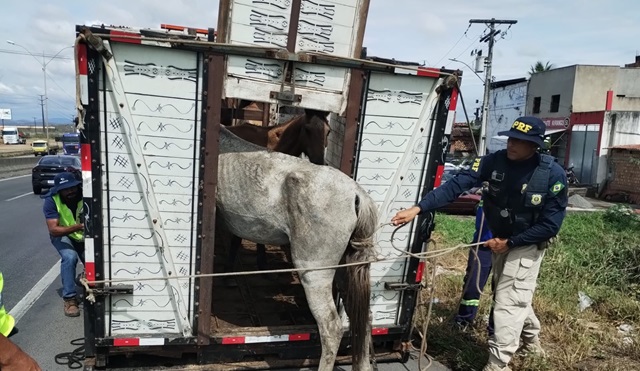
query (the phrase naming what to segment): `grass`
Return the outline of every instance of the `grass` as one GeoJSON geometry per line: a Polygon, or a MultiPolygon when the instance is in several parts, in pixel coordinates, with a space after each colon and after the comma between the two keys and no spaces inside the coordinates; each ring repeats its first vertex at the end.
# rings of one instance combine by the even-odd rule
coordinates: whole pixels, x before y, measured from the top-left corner
{"type": "MultiPolygon", "coordinates": [[[[634,329],[640,329],[640,230],[637,219],[614,212],[570,213],[565,220],[557,243],[548,250],[543,262],[533,306],[542,324],[541,339],[548,355],[545,359],[517,356],[511,363],[513,370],[640,370],[640,337],[633,331],[629,334],[621,334],[617,327],[623,324],[632,325],[634,329]],[[580,291],[590,297],[594,303],[587,309],[580,312],[578,305],[580,291]]],[[[428,333],[428,354],[455,370],[480,370],[488,359],[486,322],[491,302],[489,287],[485,289],[475,326],[463,332],[450,324],[457,310],[468,250],[462,250],[438,259],[437,265],[448,270],[438,276],[435,283],[435,295],[438,304],[434,305],[428,333]]],[[[438,214],[434,238],[442,248],[470,242],[474,226],[473,218],[438,214]]],[[[426,289],[423,300],[428,301],[426,289]]]]}

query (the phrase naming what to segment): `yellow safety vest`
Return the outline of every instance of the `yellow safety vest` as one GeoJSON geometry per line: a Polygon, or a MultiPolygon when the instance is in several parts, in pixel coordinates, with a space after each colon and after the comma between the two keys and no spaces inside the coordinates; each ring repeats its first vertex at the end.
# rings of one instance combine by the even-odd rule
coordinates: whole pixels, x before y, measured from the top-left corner
{"type": "MultiPolygon", "coordinates": [[[[56,205],[57,210],[59,214],[59,225],[66,227],[75,225],[79,224],[80,216],[82,211],[83,203],[81,199],[78,203],[76,210],[76,215],[74,216],[70,209],[66,206],[58,194],[57,194],[52,197],[56,205]]],[[[67,235],[72,239],[79,242],[83,242],[84,238],[84,231],[77,231],[67,235]]]]}
{"type": "Polygon", "coordinates": [[[11,315],[6,312],[3,302],[2,298],[3,282],[3,276],[0,271],[0,333],[6,337],[10,334],[14,327],[15,323],[15,319],[11,315]]]}

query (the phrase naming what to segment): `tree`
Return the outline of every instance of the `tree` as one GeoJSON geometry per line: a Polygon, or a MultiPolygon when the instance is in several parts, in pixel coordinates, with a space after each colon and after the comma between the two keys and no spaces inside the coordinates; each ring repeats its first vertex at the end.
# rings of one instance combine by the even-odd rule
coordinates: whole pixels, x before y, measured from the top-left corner
{"type": "Polygon", "coordinates": [[[551,63],[548,60],[544,65],[542,61],[537,61],[535,64],[530,67],[529,75],[531,76],[532,75],[540,72],[544,72],[553,69],[555,66],[551,63]]]}

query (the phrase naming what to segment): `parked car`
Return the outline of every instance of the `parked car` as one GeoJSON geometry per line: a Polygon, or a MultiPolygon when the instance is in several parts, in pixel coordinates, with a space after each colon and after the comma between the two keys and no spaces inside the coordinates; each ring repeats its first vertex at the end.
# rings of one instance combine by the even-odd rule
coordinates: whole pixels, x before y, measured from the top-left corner
{"type": "Polygon", "coordinates": [[[70,171],[77,172],[81,171],[81,162],[79,156],[67,155],[44,155],[32,169],[32,185],[34,194],[41,194],[43,188],[50,188],[53,184],[55,176],[59,173],[66,171],[70,171]]]}
{"type": "MultiPolygon", "coordinates": [[[[439,209],[437,211],[449,214],[468,215],[475,215],[479,203],[481,199],[481,196],[476,194],[478,187],[462,193],[455,201],[439,209]]],[[[441,185],[452,179],[458,173],[455,171],[445,170],[442,177],[441,185]]]]}

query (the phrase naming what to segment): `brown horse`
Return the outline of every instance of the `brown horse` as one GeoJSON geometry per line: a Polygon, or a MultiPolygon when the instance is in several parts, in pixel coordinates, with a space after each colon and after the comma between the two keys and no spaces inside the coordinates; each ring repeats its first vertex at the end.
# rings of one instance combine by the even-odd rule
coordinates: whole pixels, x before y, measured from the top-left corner
{"type": "Polygon", "coordinates": [[[268,127],[258,126],[246,123],[240,125],[227,127],[227,129],[237,136],[247,141],[274,151],[279,152],[293,156],[300,157],[303,153],[313,164],[324,165],[325,161],[324,157],[326,148],[328,144],[328,136],[330,132],[330,127],[327,120],[328,112],[306,109],[304,114],[280,125],[268,127]]]}
{"type": "MultiPolygon", "coordinates": [[[[269,127],[258,126],[247,123],[226,127],[229,131],[244,140],[268,149],[297,157],[304,155],[313,163],[319,165],[325,165],[325,150],[328,144],[328,137],[330,130],[327,117],[329,113],[322,111],[305,109],[305,114],[294,118],[282,124],[269,127]]],[[[231,243],[231,248],[227,264],[227,271],[231,271],[237,257],[237,253],[241,245],[242,238],[234,236],[231,243]]],[[[266,250],[264,244],[257,244],[257,267],[263,271],[266,267],[266,250]]]]}

